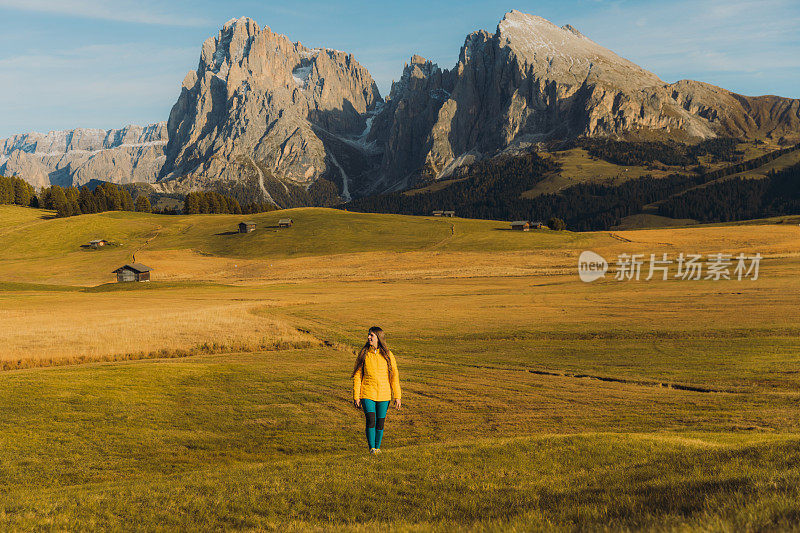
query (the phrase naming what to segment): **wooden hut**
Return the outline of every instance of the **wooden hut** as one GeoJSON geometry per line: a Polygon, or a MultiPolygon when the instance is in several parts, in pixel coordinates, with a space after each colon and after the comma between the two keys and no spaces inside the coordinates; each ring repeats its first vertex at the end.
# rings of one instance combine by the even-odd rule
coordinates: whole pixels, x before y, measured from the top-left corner
{"type": "Polygon", "coordinates": [[[444,211],[438,210],[436,210],[432,212],[432,216],[436,217],[440,217],[443,216],[444,211]]]}
{"type": "Polygon", "coordinates": [[[248,222],[240,222],[238,228],[239,233],[248,233],[254,231],[256,228],[256,223],[251,221],[246,221],[248,222]]]}
{"type": "Polygon", "coordinates": [[[127,264],[113,271],[113,273],[117,274],[117,282],[150,282],[150,274],[151,268],[139,263],[134,263],[132,264],[127,264]]]}
{"type": "Polygon", "coordinates": [[[447,217],[454,217],[455,215],[455,211],[443,211],[442,214],[442,216],[447,217]]]}
{"type": "Polygon", "coordinates": [[[286,218],[287,219],[280,219],[277,225],[281,228],[287,228],[292,226],[294,220],[290,219],[286,218]]]}
{"type": "Polygon", "coordinates": [[[530,222],[530,227],[534,229],[542,229],[544,225],[543,222],[540,221],[530,222]]]}
{"type": "Polygon", "coordinates": [[[108,241],[104,239],[96,239],[91,241],[90,241],[89,245],[90,247],[95,249],[99,248],[108,244],[108,241]]]}
{"type": "Polygon", "coordinates": [[[511,223],[511,228],[512,230],[523,231],[529,231],[530,229],[530,223],[527,221],[515,221],[511,223]]]}

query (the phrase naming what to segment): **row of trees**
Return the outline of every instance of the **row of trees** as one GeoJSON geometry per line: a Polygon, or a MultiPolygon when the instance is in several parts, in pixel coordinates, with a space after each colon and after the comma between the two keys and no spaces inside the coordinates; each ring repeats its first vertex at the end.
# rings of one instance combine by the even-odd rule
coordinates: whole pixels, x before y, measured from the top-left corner
{"type": "Polygon", "coordinates": [[[31,207],[38,207],[38,199],[32,186],[20,178],[16,177],[8,177],[0,176],[0,204],[10,204],[31,207]]]}
{"type": "Polygon", "coordinates": [[[264,202],[253,202],[242,208],[238,201],[231,196],[212,191],[201,191],[188,193],[184,201],[183,214],[250,214],[271,211],[277,209],[275,205],[264,202]]]}
{"type": "Polygon", "coordinates": [[[800,149],[800,144],[791,146],[770,152],[761,156],[734,164],[712,172],[702,172],[705,182],[711,181],[730,175],[755,169],[764,165],[786,154],[800,149]]]}
{"type": "Polygon", "coordinates": [[[735,178],[691,190],[685,193],[671,198],[660,204],[659,215],[677,218],[690,218],[705,222],[720,222],[761,218],[791,214],[800,214],[800,164],[778,171],[770,171],[765,179],[749,179],[735,178]]]}
{"type": "MultiPolygon", "coordinates": [[[[136,208],[129,192],[113,183],[104,183],[96,187],[93,191],[86,187],[61,187],[56,185],[43,189],[39,197],[39,204],[42,208],[55,210],[58,217],[64,217],[116,210],[123,211],[132,211],[136,208]]],[[[145,208],[145,203],[140,203],[141,208],[145,208]]],[[[146,205],[149,212],[149,200],[146,205]]]]}
{"type": "Polygon", "coordinates": [[[238,201],[231,197],[212,191],[202,191],[200,192],[192,192],[187,195],[184,201],[184,206],[183,210],[184,214],[207,214],[211,213],[216,214],[224,213],[235,214],[241,214],[242,210],[238,201]]]}
{"type": "MultiPolygon", "coordinates": [[[[21,178],[0,176],[0,204],[12,204],[30,207],[39,207],[56,211],[58,217],[63,217],[117,210],[121,211],[154,212],[148,195],[140,194],[134,202],[129,191],[115,184],[103,182],[92,191],[89,187],[63,187],[56,185],[45,188],[37,195],[35,189],[21,178]]],[[[184,213],[190,214],[201,213],[216,213],[249,214],[275,210],[276,206],[263,202],[253,202],[242,208],[236,199],[214,192],[197,192],[188,194],[184,202],[184,213]]],[[[164,210],[162,214],[176,214],[175,210],[164,210]]]]}
{"type": "Polygon", "coordinates": [[[586,138],[575,141],[575,146],[584,147],[591,156],[619,165],[636,166],[644,166],[651,165],[656,162],[672,166],[687,166],[699,164],[699,156],[710,156],[712,161],[735,161],[741,158],[742,154],[736,150],[739,140],[732,138],[718,138],[706,140],[694,145],[686,145],[672,141],[668,142],[653,141],[649,142],[630,142],[599,138],[586,138]]]}

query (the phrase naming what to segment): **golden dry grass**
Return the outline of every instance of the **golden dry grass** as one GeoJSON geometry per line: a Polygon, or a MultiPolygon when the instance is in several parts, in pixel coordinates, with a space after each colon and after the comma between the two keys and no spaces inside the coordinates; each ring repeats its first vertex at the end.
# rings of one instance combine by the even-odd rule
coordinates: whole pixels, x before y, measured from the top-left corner
{"type": "MultiPolygon", "coordinates": [[[[0,439],[0,524],[7,529],[123,529],[133,524],[145,530],[488,530],[785,529],[796,521],[800,418],[795,415],[800,387],[800,309],[797,305],[800,227],[771,224],[609,232],[512,234],[484,221],[453,220],[455,233],[413,221],[423,236],[401,227],[406,248],[365,250],[352,245],[381,220],[374,215],[340,252],[294,239],[298,255],[281,254],[277,239],[250,240],[245,260],[210,238],[229,217],[164,218],[164,231],[148,242],[137,241],[137,259],[155,267],[153,283],[83,289],[4,283],[0,298],[1,361],[8,367],[29,365],[176,355],[195,357],[80,365],[0,373],[0,403],[5,414],[0,439]],[[616,282],[612,275],[588,285],[577,278],[577,257],[588,248],[612,261],[621,253],[761,253],[764,257],[759,280],[616,282]],[[382,458],[364,454],[362,417],[350,404],[351,348],[362,344],[367,326],[382,325],[399,362],[404,408],[389,415],[382,458]]],[[[59,254],[29,259],[33,274],[0,253],[0,275],[12,272],[18,281],[38,281],[53,264],[74,266],[57,274],[63,282],[81,286],[90,275],[111,281],[97,255],[68,252],[69,263],[60,263],[59,254]]],[[[311,232],[292,235],[321,240],[333,237],[311,232]]],[[[387,217],[385,231],[405,218],[387,217]]]]}
{"type": "MultiPolygon", "coordinates": [[[[237,259],[203,255],[192,250],[142,251],[137,255],[143,262],[156,268],[158,279],[168,281],[198,280],[233,283],[333,280],[348,280],[352,281],[521,276],[550,276],[576,274],[579,253],[587,249],[596,251],[611,261],[623,253],[667,253],[674,257],[679,253],[761,253],[766,265],[777,258],[800,257],[800,227],[792,225],[704,226],[685,228],[581,233],[575,238],[552,243],[550,248],[495,252],[449,251],[448,247],[459,245],[444,242],[431,251],[353,253],[291,258],[257,259],[237,259]]],[[[519,235],[519,239],[535,243],[536,232],[519,235]]]]}
{"type": "MultiPolygon", "coordinates": [[[[365,316],[385,325],[398,335],[435,335],[437,330],[468,334],[472,331],[535,330],[596,331],[630,328],[644,330],[653,325],[676,331],[708,327],[716,329],[790,327],[800,322],[792,291],[799,286],[795,273],[800,260],[800,226],[786,225],[703,226],[685,228],[564,234],[558,239],[549,233],[512,235],[508,232],[456,233],[419,251],[399,252],[380,251],[294,257],[247,259],[206,255],[193,250],[157,250],[158,236],[137,253],[137,260],[154,267],[153,280],[179,283],[174,287],[106,292],[8,292],[2,298],[0,326],[6,334],[0,358],[12,366],[120,358],[187,351],[203,346],[248,349],[278,343],[319,342],[293,328],[297,325],[346,344],[359,336],[365,316]],[[619,254],[699,253],[762,254],[761,280],[756,281],[688,281],[616,282],[612,272],[603,280],[587,285],[577,280],[577,259],[585,248],[602,254],[612,265],[619,254]],[[531,243],[532,249],[488,252],[459,250],[480,245],[494,235],[531,243]],[[229,286],[181,286],[196,281],[225,283],[229,286]]],[[[64,282],[80,283],[86,271],[111,280],[100,255],[78,252],[69,255],[81,264],[62,273],[64,282]]],[[[52,262],[37,260],[38,268],[46,269],[52,262]]],[[[25,271],[16,268],[16,279],[25,278],[25,271]]]]}
{"type": "Polygon", "coordinates": [[[0,311],[0,325],[4,332],[0,353],[0,361],[8,368],[79,362],[188,354],[198,351],[270,349],[275,346],[303,346],[319,344],[312,336],[298,331],[286,322],[272,317],[263,311],[264,302],[239,301],[233,296],[195,289],[176,291],[151,291],[96,293],[52,293],[24,295],[7,299],[0,311]]]}

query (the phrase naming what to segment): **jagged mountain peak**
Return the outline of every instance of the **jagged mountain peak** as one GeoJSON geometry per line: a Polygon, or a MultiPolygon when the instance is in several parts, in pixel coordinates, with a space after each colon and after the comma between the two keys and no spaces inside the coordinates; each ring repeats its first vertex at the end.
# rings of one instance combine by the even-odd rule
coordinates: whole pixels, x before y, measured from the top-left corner
{"type": "Polygon", "coordinates": [[[534,68],[540,77],[574,79],[579,82],[587,79],[617,87],[638,88],[665,84],[657,76],[593,41],[570,25],[559,27],[543,17],[527,14],[515,10],[506,14],[497,27],[497,37],[501,46],[509,48],[524,63],[534,68]]]}
{"type": "Polygon", "coordinates": [[[263,184],[273,175],[292,185],[308,186],[323,177],[339,183],[342,197],[349,197],[346,166],[351,158],[340,157],[346,163],[340,164],[331,146],[341,153],[355,143],[357,150],[370,151],[359,143],[381,98],[377,86],[368,71],[348,53],[324,48],[309,48],[265,26],[262,30],[253,19],[243,17],[228,21],[218,32],[203,43],[198,69],[189,72],[183,83],[181,95],[170,113],[167,159],[161,173],[162,181],[179,180],[183,189],[205,188],[215,184],[221,187],[238,187],[241,182],[261,183],[262,200],[273,200],[263,184]]]}

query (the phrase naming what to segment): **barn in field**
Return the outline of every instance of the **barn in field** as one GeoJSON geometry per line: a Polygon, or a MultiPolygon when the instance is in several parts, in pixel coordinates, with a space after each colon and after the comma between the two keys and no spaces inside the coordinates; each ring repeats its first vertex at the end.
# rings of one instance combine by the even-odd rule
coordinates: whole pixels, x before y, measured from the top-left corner
{"type": "Polygon", "coordinates": [[[152,269],[145,265],[138,263],[134,263],[132,264],[127,264],[113,271],[113,273],[117,274],[117,282],[150,282],[150,273],[152,269]]]}
{"type": "Polygon", "coordinates": [[[254,231],[256,228],[256,223],[251,221],[246,221],[248,222],[243,222],[239,223],[238,229],[239,233],[248,233],[254,231]]]}
{"type": "Polygon", "coordinates": [[[96,239],[91,241],[90,240],[89,246],[92,248],[96,249],[104,246],[108,244],[108,241],[104,239],[96,239]]]}
{"type": "Polygon", "coordinates": [[[277,225],[281,228],[287,228],[292,226],[294,220],[287,218],[283,219],[280,219],[277,225]]]}
{"type": "Polygon", "coordinates": [[[523,231],[529,231],[530,229],[530,223],[527,221],[515,221],[511,223],[511,228],[512,230],[523,231]]]}

